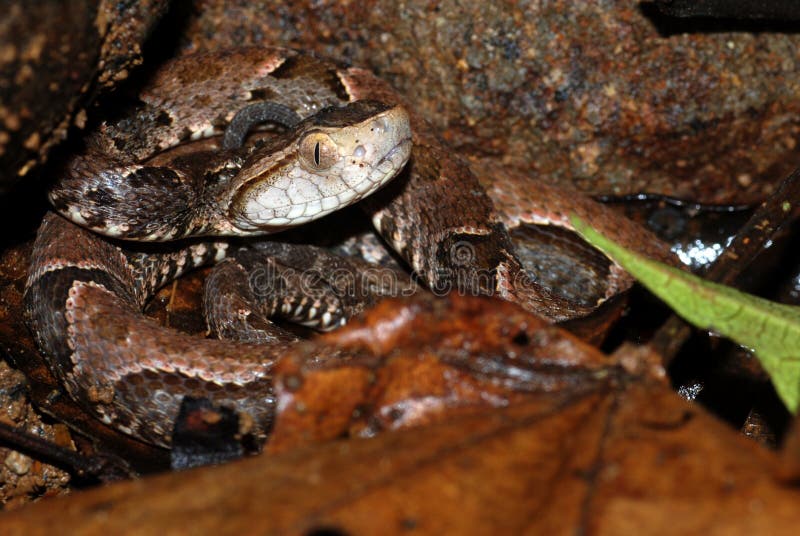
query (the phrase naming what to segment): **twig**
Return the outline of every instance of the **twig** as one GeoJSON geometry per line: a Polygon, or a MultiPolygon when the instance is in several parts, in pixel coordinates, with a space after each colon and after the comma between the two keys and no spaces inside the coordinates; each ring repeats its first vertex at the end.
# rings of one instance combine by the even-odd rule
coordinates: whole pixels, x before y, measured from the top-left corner
{"type": "Polygon", "coordinates": [[[66,470],[76,476],[83,478],[96,478],[102,481],[109,481],[129,477],[134,474],[124,461],[115,457],[100,455],[88,457],[3,422],[0,422],[0,443],[9,447],[47,462],[66,470]]]}
{"type": "MultiPolygon", "coordinates": [[[[800,200],[800,167],[783,180],[775,192],[762,202],[750,218],[739,231],[733,241],[713,264],[705,276],[708,280],[728,285],[733,284],[738,277],[764,249],[766,243],[771,240],[780,229],[797,217],[800,200]]],[[[673,314],[654,335],[649,344],[652,350],[662,356],[664,367],[668,367],[691,333],[691,328],[677,316],[673,314]]]]}

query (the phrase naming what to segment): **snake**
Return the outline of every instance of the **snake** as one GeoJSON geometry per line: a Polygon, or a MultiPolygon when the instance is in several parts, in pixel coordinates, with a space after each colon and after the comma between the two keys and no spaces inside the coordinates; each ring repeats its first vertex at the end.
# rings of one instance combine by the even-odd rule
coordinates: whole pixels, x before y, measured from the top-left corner
{"type": "MultiPolygon", "coordinates": [[[[83,147],[69,158],[48,194],[54,211],[44,217],[34,245],[24,298],[28,323],[48,365],[73,399],[107,425],[153,445],[170,447],[172,427],[184,396],[207,398],[247,416],[253,436],[267,439],[277,406],[270,373],[278,360],[300,352],[313,361],[331,359],[342,352],[314,341],[298,341],[293,335],[264,328],[267,316],[276,312],[324,330],[341,325],[349,317],[364,308],[359,304],[342,303],[341,295],[322,283],[313,297],[295,296],[261,306],[252,306],[251,271],[262,261],[302,268],[298,262],[316,262],[320,272],[363,268],[358,262],[332,259],[321,251],[303,252],[301,261],[287,246],[257,238],[305,224],[358,201],[384,242],[435,293],[457,290],[479,295],[495,295],[554,321],[590,314],[598,303],[575,303],[537,281],[524,267],[508,231],[526,222],[569,228],[567,214],[571,209],[638,244],[655,245],[652,235],[591,202],[542,184],[513,191],[495,186],[472,171],[478,168],[446,143],[402,95],[365,68],[350,67],[294,49],[250,47],[189,55],[164,63],[141,90],[135,102],[85,136],[83,147]],[[214,329],[223,339],[197,338],[159,325],[141,314],[146,303],[160,287],[196,266],[219,263],[205,308],[221,318],[214,329]],[[234,327],[245,327],[246,340],[231,340],[234,327]],[[255,124],[263,131],[247,134],[255,124]]],[[[630,285],[630,277],[612,266],[601,301],[630,285]]],[[[498,174],[490,168],[479,173],[483,178],[498,174]]],[[[370,283],[370,296],[381,295],[370,283]]]]}

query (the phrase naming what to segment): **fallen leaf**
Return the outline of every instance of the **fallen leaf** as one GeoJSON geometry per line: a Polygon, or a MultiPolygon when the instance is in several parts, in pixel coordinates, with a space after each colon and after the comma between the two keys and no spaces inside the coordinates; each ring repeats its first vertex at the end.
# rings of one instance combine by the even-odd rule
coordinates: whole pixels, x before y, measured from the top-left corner
{"type": "Polygon", "coordinates": [[[40,503],[0,516],[6,534],[48,534],[54,526],[67,533],[95,534],[166,533],[262,534],[267,533],[310,534],[326,533],[351,534],[465,533],[604,534],[643,533],[746,533],[793,534],[800,519],[800,491],[772,479],[776,455],[741,436],[703,410],[684,401],[661,384],[625,382],[617,387],[605,385],[579,395],[531,395],[528,402],[502,410],[472,412],[434,425],[386,433],[371,439],[342,440],[307,446],[275,455],[264,455],[224,465],[124,482],[40,503]]]}

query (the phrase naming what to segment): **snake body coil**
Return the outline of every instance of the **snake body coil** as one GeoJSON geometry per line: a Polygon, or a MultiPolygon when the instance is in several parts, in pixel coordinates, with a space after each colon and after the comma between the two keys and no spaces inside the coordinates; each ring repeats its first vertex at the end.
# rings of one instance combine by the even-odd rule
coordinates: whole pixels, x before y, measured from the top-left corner
{"type": "MultiPolygon", "coordinates": [[[[270,371],[276,360],[296,353],[320,360],[337,356],[338,351],[309,342],[294,342],[282,347],[190,337],[162,327],[140,315],[143,305],[158,287],[191,268],[224,258],[230,246],[224,242],[182,243],[160,252],[149,246],[113,243],[95,233],[135,241],[166,241],[193,236],[263,234],[314,219],[378,190],[404,166],[413,143],[413,154],[399,177],[362,202],[385,240],[432,289],[498,295],[555,320],[586,314],[592,308],[572,304],[530,280],[516,257],[508,235],[486,193],[471,170],[390,87],[365,70],[341,67],[318,58],[283,49],[248,48],[181,58],[162,67],[140,96],[141,103],[121,118],[104,125],[88,137],[86,151],[74,157],[65,176],[49,194],[57,213],[47,215],[37,236],[25,298],[30,326],[50,365],[72,397],[105,422],[145,441],[169,447],[172,424],[184,395],[205,397],[251,416],[258,437],[267,435],[274,409],[270,371]],[[258,110],[260,102],[271,102],[289,112],[277,122],[291,125],[284,135],[238,148],[238,141],[185,154],[179,150],[188,142],[220,134],[241,110],[258,110]]],[[[322,302],[308,304],[305,310],[334,324],[322,302]]]]}

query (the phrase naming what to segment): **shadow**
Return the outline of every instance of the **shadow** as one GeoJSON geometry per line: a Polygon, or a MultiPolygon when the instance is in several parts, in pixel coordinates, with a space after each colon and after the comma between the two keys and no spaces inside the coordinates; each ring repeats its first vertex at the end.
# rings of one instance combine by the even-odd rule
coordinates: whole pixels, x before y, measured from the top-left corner
{"type": "MultiPolygon", "coordinates": [[[[639,9],[643,16],[650,21],[662,37],[688,33],[700,33],[705,34],[738,32],[739,33],[780,33],[793,34],[800,33],[800,20],[783,19],[779,20],[759,18],[748,19],[743,13],[738,19],[732,16],[720,17],[714,17],[706,15],[692,16],[676,16],[662,12],[657,2],[649,1],[639,3],[639,9]]],[[[798,2],[798,13],[796,17],[800,18],[800,2],[798,2]]]]}

